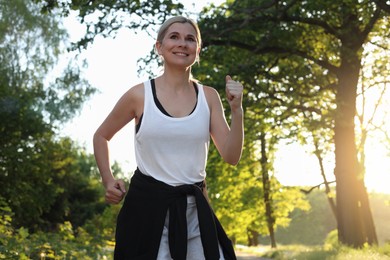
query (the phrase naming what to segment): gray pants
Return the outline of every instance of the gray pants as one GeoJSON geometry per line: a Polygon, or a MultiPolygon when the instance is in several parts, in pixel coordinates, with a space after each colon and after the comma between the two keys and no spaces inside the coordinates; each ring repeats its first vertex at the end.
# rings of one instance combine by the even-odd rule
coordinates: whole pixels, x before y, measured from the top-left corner
{"type": "MultiPolygon", "coordinates": [[[[196,204],[194,196],[187,196],[187,210],[186,214],[187,218],[188,240],[187,249],[187,260],[204,260],[203,246],[202,246],[199,228],[199,223],[198,221],[196,204]]],[[[169,216],[169,212],[168,211],[165,221],[163,232],[161,239],[157,260],[172,260],[170,253],[169,248],[168,236],[169,216]]],[[[219,247],[220,255],[220,260],[224,260],[224,259],[221,247],[219,247]]]]}

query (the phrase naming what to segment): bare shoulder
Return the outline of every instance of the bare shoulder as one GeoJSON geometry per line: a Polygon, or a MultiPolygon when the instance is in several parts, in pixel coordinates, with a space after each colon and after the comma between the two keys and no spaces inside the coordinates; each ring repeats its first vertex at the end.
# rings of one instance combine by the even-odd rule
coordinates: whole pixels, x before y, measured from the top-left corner
{"type": "Polygon", "coordinates": [[[218,111],[220,110],[222,105],[221,102],[220,96],[218,92],[215,88],[208,86],[203,85],[203,88],[206,99],[210,111],[213,115],[213,111],[218,111]]]}
{"type": "Polygon", "coordinates": [[[209,86],[205,86],[205,84],[203,87],[206,98],[209,103],[214,101],[215,99],[219,100],[219,94],[215,88],[209,86]]]}
{"type": "Polygon", "coordinates": [[[126,118],[130,116],[129,121],[133,118],[139,118],[139,116],[143,113],[144,95],[144,88],[142,83],[140,83],[129,88],[121,97],[115,106],[113,112],[113,114],[117,116],[118,117],[122,117],[126,118]]]}
{"type": "Polygon", "coordinates": [[[131,87],[123,94],[119,101],[119,103],[123,104],[125,106],[130,106],[133,108],[131,109],[136,109],[138,106],[143,105],[144,93],[144,88],[142,83],[140,84],[138,84],[131,87]]]}
{"type": "Polygon", "coordinates": [[[218,106],[218,107],[221,106],[221,101],[220,96],[218,92],[215,88],[208,86],[203,86],[204,91],[207,102],[210,109],[211,111],[213,107],[218,106]]]}
{"type": "Polygon", "coordinates": [[[125,98],[128,99],[129,99],[134,102],[135,101],[143,100],[144,96],[144,87],[143,83],[138,83],[140,84],[135,85],[130,88],[129,89],[124,95],[125,98]]]}

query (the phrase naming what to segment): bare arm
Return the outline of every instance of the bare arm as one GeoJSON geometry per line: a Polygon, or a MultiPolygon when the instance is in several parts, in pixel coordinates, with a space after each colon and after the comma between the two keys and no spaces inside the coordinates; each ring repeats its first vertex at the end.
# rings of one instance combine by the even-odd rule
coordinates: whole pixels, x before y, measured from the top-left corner
{"type": "Polygon", "coordinates": [[[102,182],[106,190],[106,202],[117,204],[121,201],[126,191],[124,181],[115,179],[112,173],[109,154],[109,142],[114,135],[122,128],[133,119],[137,117],[141,106],[140,104],[140,100],[144,100],[140,96],[143,90],[142,86],[137,85],[125,93],[119,100],[113,109],[96,131],[93,137],[94,155],[102,178],[102,182]]]}
{"type": "Polygon", "coordinates": [[[220,98],[216,91],[211,91],[211,87],[208,91],[209,101],[208,101],[211,108],[211,120],[210,133],[217,148],[223,159],[229,164],[236,165],[239,161],[241,157],[244,138],[243,115],[242,101],[243,91],[243,85],[234,81],[228,75],[226,78],[226,91],[227,99],[229,103],[231,112],[231,122],[230,127],[227,123],[220,98]]]}

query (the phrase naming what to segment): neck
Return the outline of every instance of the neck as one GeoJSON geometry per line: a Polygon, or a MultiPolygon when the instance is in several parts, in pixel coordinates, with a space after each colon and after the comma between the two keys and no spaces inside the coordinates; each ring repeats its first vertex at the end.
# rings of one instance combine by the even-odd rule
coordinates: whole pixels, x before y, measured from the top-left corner
{"type": "Polygon", "coordinates": [[[190,74],[190,70],[189,68],[186,72],[180,71],[164,70],[164,72],[159,78],[165,83],[164,85],[178,90],[190,85],[191,79],[190,74]]]}

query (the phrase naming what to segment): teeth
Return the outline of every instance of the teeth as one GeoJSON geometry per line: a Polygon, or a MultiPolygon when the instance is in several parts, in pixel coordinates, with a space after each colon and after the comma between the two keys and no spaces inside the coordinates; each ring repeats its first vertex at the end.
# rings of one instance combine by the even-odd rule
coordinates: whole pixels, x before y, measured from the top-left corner
{"type": "Polygon", "coordinates": [[[183,56],[187,56],[187,54],[183,53],[174,53],[177,55],[183,56]]]}

